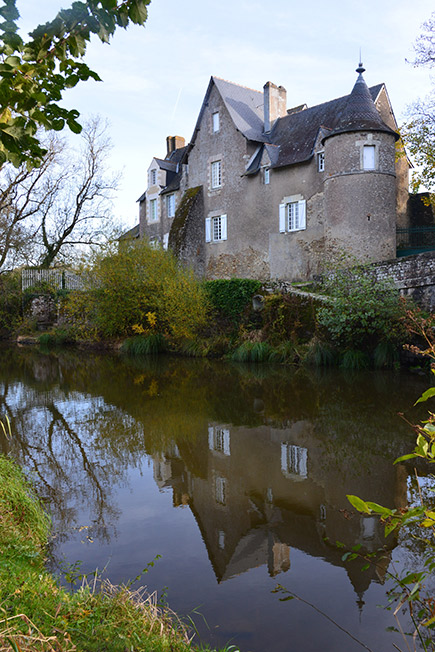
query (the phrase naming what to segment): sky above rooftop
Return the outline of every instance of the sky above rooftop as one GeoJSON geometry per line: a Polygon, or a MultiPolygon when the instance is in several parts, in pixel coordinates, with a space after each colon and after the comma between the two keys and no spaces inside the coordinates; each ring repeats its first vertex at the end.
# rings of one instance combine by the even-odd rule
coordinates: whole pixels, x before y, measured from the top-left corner
{"type": "MultiPolygon", "coordinates": [[[[210,76],[214,75],[260,91],[267,80],[286,87],[289,108],[304,103],[312,106],[349,93],[355,81],[360,48],[366,71],[364,75],[368,86],[385,82],[399,125],[403,121],[407,106],[413,101],[428,94],[430,84],[429,70],[414,68],[408,61],[413,59],[413,43],[421,31],[421,23],[431,15],[434,0],[419,0],[413,3],[407,0],[312,0],[305,2],[290,0],[249,1],[245,0],[151,0],[147,26],[118,31],[108,47],[97,40],[90,45],[86,58],[87,62],[103,78],[103,83],[88,82],[66,93],[64,105],[78,109],[83,117],[98,114],[109,121],[113,147],[110,163],[113,169],[122,171],[123,176],[113,212],[129,229],[139,220],[136,201],[146,188],[146,171],[153,156],[164,158],[166,151],[166,135],[179,135],[190,141],[210,76]]],[[[69,6],[72,0],[17,0],[23,33],[52,18],[60,8],[69,6]]]]}

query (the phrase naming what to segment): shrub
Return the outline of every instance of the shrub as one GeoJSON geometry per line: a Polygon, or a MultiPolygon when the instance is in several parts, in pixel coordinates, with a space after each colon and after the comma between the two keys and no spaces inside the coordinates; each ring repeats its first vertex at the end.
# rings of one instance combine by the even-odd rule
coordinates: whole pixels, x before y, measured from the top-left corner
{"type": "Polygon", "coordinates": [[[397,290],[389,279],[378,280],[372,270],[366,266],[358,265],[349,269],[338,269],[326,280],[323,286],[324,291],[331,297],[331,301],[322,305],[317,311],[317,319],[319,324],[326,332],[328,338],[342,349],[370,351],[382,340],[399,343],[405,334],[400,319],[405,314],[397,290]]]}
{"type": "Polygon", "coordinates": [[[209,306],[205,292],[190,270],[181,266],[170,252],[151,248],[146,241],[142,240],[129,246],[122,247],[116,254],[109,256],[97,255],[83,275],[87,291],[71,292],[65,303],[65,318],[76,325],[76,337],[112,337],[127,336],[133,333],[148,335],[157,332],[178,342],[191,337],[205,324],[209,306]]]}
{"type": "Polygon", "coordinates": [[[22,320],[22,308],[21,277],[19,272],[4,273],[0,275],[0,337],[4,336],[8,336],[11,332],[15,330],[22,320]]]}
{"type": "Polygon", "coordinates": [[[312,336],[316,328],[315,311],[315,304],[311,298],[294,294],[284,294],[278,293],[265,297],[264,308],[262,315],[265,333],[269,339],[275,342],[284,340],[301,341],[308,341],[312,336]]]}
{"type": "Polygon", "coordinates": [[[253,295],[261,289],[262,285],[260,281],[249,279],[233,278],[229,280],[222,279],[203,282],[203,286],[212,305],[222,317],[226,318],[235,324],[239,323],[243,312],[252,300],[253,295]]]}

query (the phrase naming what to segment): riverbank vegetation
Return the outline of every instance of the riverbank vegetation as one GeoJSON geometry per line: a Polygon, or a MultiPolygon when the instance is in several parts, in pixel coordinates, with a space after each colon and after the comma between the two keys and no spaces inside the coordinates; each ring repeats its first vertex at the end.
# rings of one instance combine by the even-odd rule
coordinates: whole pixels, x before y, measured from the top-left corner
{"type": "Polygon", "coordinates": [[[195,357],[224,357],[239,361],[274,362],[295,364],[334,365],[348,368],[389,367],[399,364],[403,345],[407,337],[404,323],[408,306],[389,279],[379,280],[370,266],[338,263],[324,274],[318,282],[300,289],[296,286],[286,286],[249,279],[199,280],[170,253],[141,241],[132,245],[123,245],[116,251],[95,254],[79,271],[80,289],[68,290],[43,287],[28,288],[21,299],[17,282],[18,275],[1,276],[5,290],[0,308],[0,324],[3,335],[32,334],[44,345],[79,343],[114,346],[129,354],[147,354],[165,351],[195,357]],[[41,334],[38,322],[32,312],[32,301],[39,293],[47,296],[55,306],[56,324],[41,334]]]}
{"type": "Polygon", "coordinates": [[[33,490],[16,464],[4,456],[0,456],[0,579],[0,649],[15,652],[80,652],[123,652],[128,649],[138,652],[187,652],[199,649],[191,645],[186,628],[167,608],[159,605],[155,594],[149,595],[145,589],[133,590],[128,586],[116,587],[94,575],[86,580],[78,591],[71,593],[64,589],[45,568],[45,552],[50,533],[50,520],[33,490]]]}

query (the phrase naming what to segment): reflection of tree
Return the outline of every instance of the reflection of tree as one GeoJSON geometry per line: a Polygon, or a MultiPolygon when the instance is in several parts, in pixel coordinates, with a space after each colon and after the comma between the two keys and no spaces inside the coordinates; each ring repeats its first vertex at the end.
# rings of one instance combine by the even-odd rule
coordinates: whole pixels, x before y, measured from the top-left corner
{"type": "MultiPolygon", "coordinates": [[[[42,353],[26,348],[0,350],[0,413],[9,415],[14,433],[13,441],[4,443],[32,474],[54,518],[56,528],[65,539],[73,527],[92,524],[90,536],[106,541],[114,529],[117,513],[113,495],[114,485],[126,482],[128,467],[140,467],[146,454],[158,459],[176,446],[182,457],[170,463],[186,470],[186,476],[207,481],[213,469],[207,445],[207,434],[210,422],[244,429],[249,454],[240,454],[241,466],[249,459],[256,470],[245,493],[254,515],[269,509],[269,504],[257,504],[258,478],[265,474],[253,464],[256,458],[261,464],[273,448],[279,477],[282,482],[279,460],[283,431],[289,432],[286,440],[289,446],[306,448],[311,473],[316,470],[316,483],[336,512],[348,506],[341,488],[359,479],[364,463],[366,473],[380,482],[371,488],[383,490],[379,467],[398,455],[409,433],[395,413],[403,407],[403,396],[420,395],[425,380],[407,378],[403,393],[391,390],[388,373],[346,377],[334,370],[323,372],[282,367],[254,366],[165,357],[137,359],[72,351],[42,353]],[[275,443],[253,455],[262,438],[253,429],[274,429],[269,439],[275,443]]],[[[180,469],[178,485],[174,487],[174,504],[185,503],[191,489],[182,483],[180,469]]],[[[287,484],[282,490],[282,502],[274,506],[291,514],[294,506],[284,501],[288,493],[287,484]]],[[[279,557],[281,543],[291,539],[283,530],[273,543],[279,557]]],[[[319,499],[309,515],[310,527],[318,522],[319,499]]],[[[262,501],[266,500],[268,485],[261,488],[262,501]]],[[[215,542],[220,556],[219,535],[215,533],[215,542]]],[[[330,527],[339,527],[328,514],[330,527]]],[[[241,475],[239,469],[233,466],[233,473],[241,475]]],[[[349,492],[362,494],[358,487],[349,492]]],[[[235,441],[242,440],[240,431],[235,441]]]]}

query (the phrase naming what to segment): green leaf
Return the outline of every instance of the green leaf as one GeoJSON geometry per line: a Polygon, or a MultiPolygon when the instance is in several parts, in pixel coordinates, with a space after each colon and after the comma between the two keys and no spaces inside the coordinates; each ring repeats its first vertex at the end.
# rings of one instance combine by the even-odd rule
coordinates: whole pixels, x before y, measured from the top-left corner
{"type": "Polygon", "coordinates": [[[410,453],[402,456],[398,458],[394,461],[394,464],[411,459],[412,459],[418,456],[414,453],[410,453]]]}
{"type": "Polygon", "coordinates": [[[359,497],[352,495],[347,495],[347,498],[353,507],[359,511],[364,513],[371,514],[371,511],[366,502],[359,498],[359,497]]]}
{"type": "Polygon", "coordinates": [[[423,393],[420,397],[415,403],[414,405],[416,405],[421,402],[427,401],[431,397],[435,396],[435,387],[431,387],[423,393]]]}

